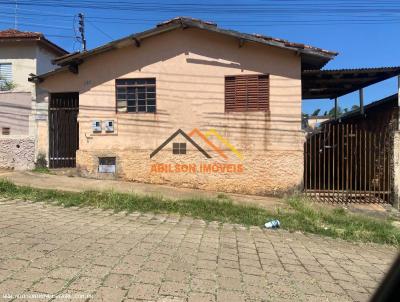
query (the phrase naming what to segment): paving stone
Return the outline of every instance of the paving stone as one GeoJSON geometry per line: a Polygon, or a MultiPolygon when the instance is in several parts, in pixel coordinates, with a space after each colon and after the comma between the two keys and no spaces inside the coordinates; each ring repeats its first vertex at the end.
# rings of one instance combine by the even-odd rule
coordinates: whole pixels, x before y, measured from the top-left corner
{"type": "Polygon", "coordinates": [[[196,292],[207,293],[211,293],[211,294],[215,293],[216,287],[216,282],[211,280],[199,279],[194,278],[194,279],[191,280],[191,290],[196,292]]]}
{"type": "MultiPolygon", "coordinates": [[[[1,210],[0,223],[0,294],[42,293],[59,292],[85,294],[85,299],[73,299],[84,302],[92,293],[91,301],[162,301],[166,302],[195,301],[331,301],[366,301],[373,293],[395,257],[397,249],[386,246],[353,244],[348,242],[307,234],[290,233],[283,230],[272,232],[255,227],[248,228],[238,225],[210,223],[176,215],[160,215],[135,213],[128,215],[114,215],[113,212],[86,208],[80,209],[68,209],[44,204],[13,201],[6,206],[0,201],[1,210]]],[[[69,301],[67,297],[58,299],[56,301],[69,301]]]]}
{"type": "Polygon", "coordinates": [[[191,292],[189,295],[188,302],[212,302],[216,301],[215,296],[216,295],[203,293],[191,292]]]}
{"type": "Polygon", "coordinates": [[[318,283],[321,289],[325,292],[341,294],[343,292],[343,288],[341,287],[337,284],[332,282],[318,281],[318,283]]]}
{"type": "Polygon", "coordinates": [[[370,300],[370,295],[367,293],[360,293],[362,292],[348,290],[347,293],[353,301],[362,302],[366,302],[370,300]]]}
{"type": "Polygon", "coordinates": [[[141,283],[156,284],[161,284],[162,274],[158,273],[160,272],[150,271],[140,271],[135,277],[135,282],[141,283]]]}
{"type": "Polygon", "coordinates": [[[176,282],[168,281],[164,281],[161,286],[160,290],[160,294],[162,295],[175,296],[182,297],[186,296],[187,292],[189,291],[189,287],[188,284],[176,282]]]}
{"type": "Polygon", "coordinates": [[[218,290],[217,297],[217,301],[220,302],[227,302],[225,301],[234,302],[240,302],[245,301],[245,298],[242,293],[234,291],[220,290],[218,290]]]}
{"type": "Polygon", "coordinates": [[[129,287],[131,285],[132,281],[132,276],[128,275],[116,274],[109,274],[105,279],[103,283],[104,286],[109,287],[120,288],[125,289],[129,287]]]}
{"type": "Polygon", "coordinates": [[[90,301],[97,302],[97,301],[108,302],[121,302],[126,294],[128,290],[123,290],[119,288],[118,288],[101,287],[97,289],[95,294],[91,300],[90,298],[90,301]]]}
{"type": "Polygon", "coordinates": [[[171,281],[182,282],[188,282],[190,274],[190,273],[182,271],[176,270],[168,270],[165,274],[165,280],[171,281]]]}
{"type": "Polygon", "coordinates": [[[76,268],[66,267],[59,267],[49,273],[49,277],[53,278],[54,279],[59,279],[68,280],[74,278],[78,274],[80,270],[76,268]]]}
{"type": "Polygon", "coordinates": [[[148,284],[134,283],[130,288],[128,292],[128,297],[131,298],[139,299],[144,300],[155,300],[158,296],[158,294],[159,286],[148,284]]]}
{"type": "Polygon", "coordinates": [[[80,276],[80,277],[73,281],[69,286],[69,288],[75,290],[79,291],[83,291],[90,292],[94,290],[101,285],[101,280],[99,279],[86,276],[80,276]]]}
{"type": "Polygon", "coordinates": [[[0,283],[0,296],[1,298],[3,294],[9,294],[16,295],[24,293],[31,285],[31,281],[24,281],[13,279],[8,279],[0,283]]]}
{"type": "MultiPolygon", "coordinates": [[[[28,267],[16,272],[15,271],[12,275],[13,280],[14,279],[23,280],[34,282],[42,278],[46,275],[48,274],[48,270],[45,270],[32,267],[28,267]]],[[[1,275],[1,271],[0,273],[1,275]]]]}
{"type": "Polygon", "coordinates": [[[33,290],[38,292],[50,294],[54,294],[58,292],[63,289],[66,284],[65,280],[54,279],[48,278],[44,278],[38,283],[33,286],[33,290]]]}

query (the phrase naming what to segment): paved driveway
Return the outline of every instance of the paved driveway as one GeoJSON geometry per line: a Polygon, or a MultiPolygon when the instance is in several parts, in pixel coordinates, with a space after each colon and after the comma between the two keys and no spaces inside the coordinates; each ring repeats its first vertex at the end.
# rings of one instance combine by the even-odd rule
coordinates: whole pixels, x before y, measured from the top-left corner
{"type": "Polygon", "coordinates": [[[0,201],[0,299],[7,301],[17,297],[17,301],[47,301],[58,295],[56,301],[83,301],[88,298],[92,301],[197,301],[340,301],[367,300],[395,257],[396,249],[374,245],[356,245],[342,241],[282,231],[268,231],[256,227],[248,229],[237,225],[211,223],[170,215],[134,214],[126,215],[92,209],[67,209],[43,204],[18,201],[0,201]]]}

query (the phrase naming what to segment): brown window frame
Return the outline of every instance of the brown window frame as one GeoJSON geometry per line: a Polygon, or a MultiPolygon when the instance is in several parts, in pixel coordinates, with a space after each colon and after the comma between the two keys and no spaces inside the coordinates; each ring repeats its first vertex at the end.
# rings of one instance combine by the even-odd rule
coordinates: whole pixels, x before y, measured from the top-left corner
{"type": "Polygon", "coordinates": [[[225,90],[224,105],[226,113],[235,112],[270,112],[270,78],[269,74],[248,74],[246,75],[233,75],[225,76],[225,90]]]}
{"type": "Polygon", "coordinates": [[[150,78],[123,78],[115,80],[116,113],[121,114],[155,114],[157,111],[157,103],[156,80],[155,76],[150,78]],[[126,102],[126,106],[120,106],[119,107],[119,103],[124,101],[126,102]],[[144,98],[139,100],[139,94],[144,94],[144,98]],[[119,110],[119,108],[126,108],[126,110],[124,111],[119,110]],[[129,111],[129,108],[134,108],[134,111],[129,111]],[[125,88],[125,92],[121,92],[120,90],[125,88]],[[145,108],[145,110],[139,110],[140,107],[145,108]],[[153,108],[153,111],[149,111],[148,108],[153,108]],[[122,98],[121,95],[125,95],[125,99],[122,98]],[[130,105],[128,104],[133,102],[134,102],[134,105],[130,105]],[[144,103],[140,104],[139,101],[144,101],[144,103]],[[148,91],[148,89],[152,89],[154,91],[148,91]],[[153,97],[148,97],[150,93],[153,97]],[[152,102],[155,104],[150,104],[147,102],[152,102]],[[145,83],[149,81],[154,83],[145,83]],[[139,92],[139,89],[145,90],[139,92]],[[129,95],[133,96],[129,99],[129,95]],[[126,82],[123,85],[122,82],[126,82]]]}

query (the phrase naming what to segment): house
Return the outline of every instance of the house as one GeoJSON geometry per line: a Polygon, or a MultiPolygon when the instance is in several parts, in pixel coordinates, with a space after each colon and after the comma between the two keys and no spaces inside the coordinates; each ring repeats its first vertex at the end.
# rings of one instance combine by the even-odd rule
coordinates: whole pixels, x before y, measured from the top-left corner
{"type": "Polygon", "coordinates": [[[30,78],[37,83],[38,102],[48,105],[48,119],[38,121],[39,150],[47,155],[51,168],[76,167],[82,175],[99,178],[111,176],[127,180],[241,193],[272,194],[293,190],[301,186],[303,174],[303,150],[304,134],[301,128],[302,72],[306,69],[320,69],[338,53],[306,45],[260,35],[246,34],[220,28],[216,24],[188,18],[175,18],[146,31],[114,41],[89,51],[67,55],[56,59],[59,69],[30,78]]]}
{"type": "MultiPolygon", "coordinates": [[[[33,167],[35,157],[36,131],[36,119],[40,119],[41,103],[36,101],[37,90],[35,84],[28,81],[29,74],[40,74],[55,69],[52,60],[67,53],[65,50],[45,38],[43,34],[35,32],[24,32],[11,29],[0,31],[0,126],[1,130],[0,135],[0,168],[28,169],[33,167]]],[[[44,109],[47,116],[47,106],[44,109]]]]}

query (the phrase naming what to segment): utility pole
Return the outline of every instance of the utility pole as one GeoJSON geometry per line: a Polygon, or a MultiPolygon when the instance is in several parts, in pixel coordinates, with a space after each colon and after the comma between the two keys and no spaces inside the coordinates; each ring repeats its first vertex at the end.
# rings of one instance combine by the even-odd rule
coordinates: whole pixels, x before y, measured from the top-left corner
{"type": "Polygon", "coordinates": [[[79,31],[81,35],[81,40],[83,48],[83,51],[86,51],[87,49],[85,36],[85,32],[84,15],[81,13],[78,14],[79,20],[79,31]]]}

